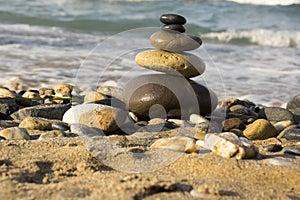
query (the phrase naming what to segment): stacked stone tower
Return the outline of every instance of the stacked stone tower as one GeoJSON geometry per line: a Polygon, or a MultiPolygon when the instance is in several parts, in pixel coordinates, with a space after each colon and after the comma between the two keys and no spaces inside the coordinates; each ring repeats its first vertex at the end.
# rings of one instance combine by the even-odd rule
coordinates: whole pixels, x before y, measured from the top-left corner
{"type": "Polygon", "coordinates": [[[186,19],[180,15],[172,14],[165,14],[160,17],[160,21],[164,24],[158,32],[153,33],[150,37],[150,43],[157,49],[144,51],[137,54],[135,58],[137,65],[154,71],[163,72],[163,74],[153,74],[140,76],[133,79],[128,82],[124,89],[124,93],[125,101],[130,110],[136,114],[140,119],[146,119],[155,117],[166,118],[186,118],[192,113],[200,114],[205,116],[213,111],[217,104],[217,98],[215,94],[206,87],[189,79],[201,75],[205,70],[205,64],[202,59],[195,55],[187,52],[198,48],[202,45],[202,40],[196,36],[185,34],[185,29],[183,25],[186,23],[186,19]]]}

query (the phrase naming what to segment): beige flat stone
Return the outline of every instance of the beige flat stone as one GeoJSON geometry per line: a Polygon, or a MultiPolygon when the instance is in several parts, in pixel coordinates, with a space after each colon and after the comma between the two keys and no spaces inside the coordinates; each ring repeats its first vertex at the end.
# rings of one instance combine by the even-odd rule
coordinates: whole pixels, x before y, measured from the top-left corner
{"type": "Polygon", "coordinates": [[[136,63],[140,66],[151,70],[163,72],[168,73],[166,74],[181,75],[188,78],[197,76],[202,74],[205,70],[205,64],[202,59],[192,54],[188,53],[174,53],[166,51],[160,50],[149,50],[151,51],[146,51],[138,53],[135,58],[136,63]]]}

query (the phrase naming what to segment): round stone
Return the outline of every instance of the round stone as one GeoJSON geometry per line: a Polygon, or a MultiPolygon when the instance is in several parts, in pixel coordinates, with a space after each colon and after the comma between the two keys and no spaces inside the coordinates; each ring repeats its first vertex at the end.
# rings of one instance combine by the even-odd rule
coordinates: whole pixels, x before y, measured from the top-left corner
{"type": "Polygon", "coordinates": [[[176,31],[182,33],[184,33],[186,31],[184,27],[185,26],[183,26],[179,24],[167,24],[165,25],[164,25],[160,28],[163,30],[169,30],[176,31]]]}
{"type": "Polygon", "coordinates": [[[149,50],[151,51],[146,51],[138,53],[135,58],[136,63],[140,66],[156,71],[164,72],[168,74],[178,75],[182,75],[187,78],[194,77],[202,74],[205,70],[205,65],[201,58],[189,53],[183,53],[179,54],[161,50],[149,50]]]}
{"type": "Polygon", "coordinates": [[[248,125],[246,129],[243,132],[244,136],[251,140],[263,140],[269,138],[274,137],[277,135],[277,131],[272,124],[268,121],[264,119],[257,119],[259,120],[255,120],[252,124],[248,125]]]}
{"type": "Polygon", "coordinates": [[[146,75],[140,76],[129,81],[124,88],[124,96],[127,107],[141,119],[149,119],[149,111],[152,106],[158,104],[162,106],[167,114],[168,118],[183,118],[188,119],[190,114],[199,114],[204,116],[212,112],[217,105],[218,100],[215,94],[204,86],[195,82],[180,77],[164,74],[154,74],[150,75],[146,75]]]}
{"type": "Polygon", "coordinates": [[[175,14],[163,14],[162,16],[161,14],[160,20],[162,23],[167,24],[178,24],[182,25],[186,23],[186,19],[182,16],[175,14]]]}
{"type": "Polygon", "coordinates": [[[198,41],[192,38],[188,35],[174,31],[161,31],[153,33],[150,37],[150,43],[156,48],[168,51],[175,52],[187,51],[194,50],[200,47],[201,45],[198,41]]]}

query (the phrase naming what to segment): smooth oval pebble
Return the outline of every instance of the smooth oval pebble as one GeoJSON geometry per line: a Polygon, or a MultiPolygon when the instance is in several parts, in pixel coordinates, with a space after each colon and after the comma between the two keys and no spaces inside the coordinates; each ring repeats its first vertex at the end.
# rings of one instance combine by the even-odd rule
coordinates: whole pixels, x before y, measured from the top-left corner
{"type": "Polygon", "coordinates": [[[153,33],[150,37],[150,44],[156,48],[172,52],[176,52],[189,51],[194,50],[200,47],[201,45],[199,42],[194,39],[193,39],[188,35],[174,31],[160,31],[153,33]]]}
{"type": "Polygon", "coordinates": [[[209,121],[207,119],[200,115],[196,114],[191,114],[189,120],[191,123],[196,124],[205,123],[209,123],[209,121]]]}
{"type": "Polygon", "coordinates": [[[185,26],[183,26],[179,24],[167,24],[160,27],[162,28],[160,29],[165,30],[170,30],[180,32],[180,33],[184,33],[186,31],[184,27],[185,26]]]}
{"type": "Polygon", "coordinates": [[[289,154],[298,155],[299,157],[300,153],[300,147],[298,146],[287,146],[283,148],[283,152],[289,154]]]}
{"type": "Polygon", "coordinates": [[[151,70],[163,72],[169,74],[181,76],[182,75],[187,78],[195,77],[204,73],[205,69],[205,64],[200,57],[195,56],[194,54],[186,53],[175,53],[162,50],[151,50],[147,51],[144,51],[137,54],[135,58],[136,63],[140,66],[151,70]]]}
{"type": "Polygon", "coordinates": [[[277,136],[277,131],[272,124],[268,121],[264,119],[258,119],[251,124],[247,126],[247,127],[243,132],[243,133],[248,139],[253,140],[262,140],[273,137],[277,136]]]}
{"type": "Polygon", "coordinates": [[[168,118],[177,118],[181,117],[186,118],[192,113],[204,116],[212,112],[215,108],[217,104],[217,96],[211,91],[204,86],[193,81],[190,81],[184,78],[165,74],[154,74],[150,75],[143,75],[132,79],[124,86],[124,94],[125,102],[131,111],[133,112],[142,119],[149,119],[149,111],[152,111],[157,114],[156,117],[163,117],[167,112],[168,118]],[[156,104],[161,105],[153,108],[156,104]]]}
{"type": "Polygon", "coordinates": [[[162,16],[161,14],[160,20],[162,23],[167,24],[180,24],[182,25],[186,23],[186,19],[182,16],[177,14],[163,14],[162,16]]]}

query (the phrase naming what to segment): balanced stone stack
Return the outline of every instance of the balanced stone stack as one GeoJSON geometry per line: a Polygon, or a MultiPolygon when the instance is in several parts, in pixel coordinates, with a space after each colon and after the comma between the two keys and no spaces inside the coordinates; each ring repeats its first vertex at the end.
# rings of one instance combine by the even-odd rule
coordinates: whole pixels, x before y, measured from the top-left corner
{"type": "Polygon", "coordinates": [[[185,29],[183,25],[186,23],[186,19],[180,15],[172,14],[165,14],[160,17],[160,21],[166,25],[162,26],[160,31],[153,33],[150,37],[151,45],[158,49],[144,51],[137,54],[135,60],[138,65],[145,68],[156,71],[162,72],[165,74],[153,74],[140,76],[133,79],[127,83],[124,89],[124,96],[125,102],[131,111],[137,115],[141,119],[147,119],[155,117],[164,118],[188,118],[189,115],[194,113],[203,115],[204,116],[209,114],[215,109],[218,101],[216,95],[206,87],[189,79],[201,75],[205,70],[205,63],[197,56],[193,54],[185,52],[197,49],[201,46],[202,40],[196,36],[185,34],[185,29]]]}

